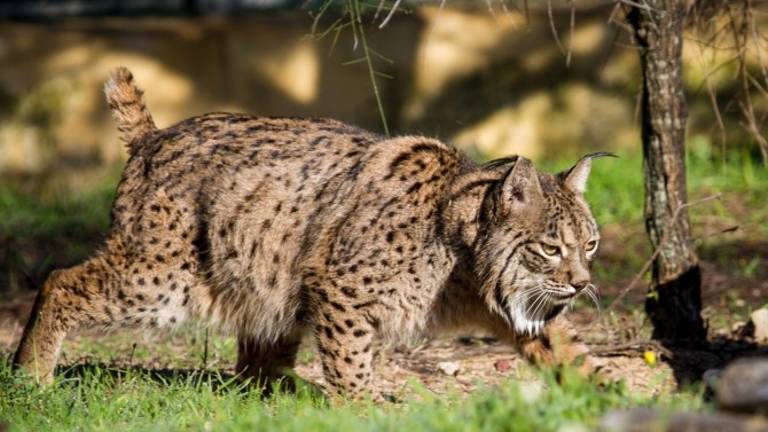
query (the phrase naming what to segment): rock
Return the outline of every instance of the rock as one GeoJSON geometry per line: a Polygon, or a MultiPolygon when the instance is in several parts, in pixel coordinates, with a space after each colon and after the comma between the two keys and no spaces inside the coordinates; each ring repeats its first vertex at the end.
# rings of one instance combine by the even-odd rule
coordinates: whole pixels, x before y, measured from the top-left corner
{"type": "Polygon", "coordinates": [[[750,316],[752,325],[754,326],[754,337],[755,341],[759,343],[763,343],[768,342],[768,309],[764,308],[754,310],[750,316]]]}
{"type": "Polygon", "coordinates": [[[735,412],[768,414],[768,358],[762,357],[760,358],[744,358],[734,361],[727,367],[718,381],[716,388],[717,402],[722,409],[735,412]]]}
{"type": "Polygon", "coordinates": [[[532,404],[539,400],[544,392],[544,387],[542,383],[538,381],[525,381],[520,384],[520,394],[523,400],[528,404],[532,404]]]}
{"type": "Polygon", "coordinates": [[[503,359],[496,361],[494,364],[495,369],[499,372],[503,373],[509,370],[511,367],[509,360],[503,359]]]}
{"type": "Polygon", "coordinates": [[[706,384],[711,386],[714,388],[722,375],[723,371],[724,370],[716,368],[712,368],[705,371],[702,376],[702,381],[706,384]]]}
{"type": "Polygon", "coordinates": [[[447,375],[452,376],[457,375],[460,370],[460,366],[459,362],[448,361],[444,362],[439,362],[437,365],[438,370],[447,375]]]}
{"type": "Polygon", "coordinates": [[[707,369],[703,374],[701,379],[706,386],[707,394],[711,397],[714,393],[720,378],[722,376],[723,370],[718,368],[707,369]]]}
{"type": "Polygon", "coordinates": [[[558,428],[556,432],[590,432],[590,429],[583,425],[584,424],[574,423],[566,423],[558,428]]]}
{"type": "Polygon", "coordinates": [[[605,432],[683,432],[687,431],[708,432],[719,432],[723,431],[736,432],[755,432],[768,430],[768,420],[755,416],[746,416],[721,413],[697,413],[687,412],[671,413],[660,410],[654,410],[646,408],[636,408],[625,411],[614,411],[604,416],[600,423],[599,430],[605,432]]]}

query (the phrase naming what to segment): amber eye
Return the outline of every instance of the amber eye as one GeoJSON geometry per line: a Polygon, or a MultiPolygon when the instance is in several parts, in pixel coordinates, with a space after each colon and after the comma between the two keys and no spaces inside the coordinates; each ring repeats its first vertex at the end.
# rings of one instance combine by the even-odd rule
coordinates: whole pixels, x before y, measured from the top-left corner
{"type": "Polygon", "coordinates": [[[560,250],[558,247],[545,244],[541,244],[541,248],[545,255],[555,257],[553,256],[557,256],[560,254],[560,250]]]}
{"type": "Polygon", "coordinates": [[[595,250],[597,247],[597,241],[593,240],[586,243],[585,248],[585,249],[587,252],[591,252],[595,250]]]}

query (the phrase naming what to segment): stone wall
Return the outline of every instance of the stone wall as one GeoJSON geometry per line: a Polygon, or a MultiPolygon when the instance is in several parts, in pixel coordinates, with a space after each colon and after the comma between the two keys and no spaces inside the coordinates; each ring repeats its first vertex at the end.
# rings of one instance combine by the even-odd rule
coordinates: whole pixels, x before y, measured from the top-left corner
{"type": "MultiPolygon", "coordinates": [[[[147,101],[160,127],[193,115],[216,110],[242,111],[265,115],[328,116],[380,131],[380,118],[360,48],[349,30],[320,39],[309,37],[313,22],[304,11],[234,18],[112,18],[68,20],[49,23],[4,23],[0,28],[0,175],[33,175],[112,164],[126,157],[102,96],[102,86],[110,70],[119,65],[129,66],[146,92],[147,101]]],[[[530,22],[520,14],[427,7],[393,19],[383,31],[371,26],[367,34],[371,47],[382,56],[375,59],[377,70],[392,77],[379,79],[385,110],[394,133],[417,133],[441,137],[485,158],[517,153],[540,159],[575,154],[586,150],[636,148],[639,141],[635,118],[636,96],[640,87],[636,56],[618,28],[606,22],[609,10],[600,7],[579,11],[571,41],[567,10],[555,13],[563,45],[572,49],[571,65],[555,44],[544,14],[534,14],[530,22]]],[[[692,102],[691,139],[713,141],[712,118],[707,92],[700,90],[712,55],[689,43],[686,67],[692,102]]],[[[713,89],[727,92],[733,69],[724,68],[712,76],[713,89]]],[[[756,94],[756,104],[765,108],[766,100],[756,94]]]]}

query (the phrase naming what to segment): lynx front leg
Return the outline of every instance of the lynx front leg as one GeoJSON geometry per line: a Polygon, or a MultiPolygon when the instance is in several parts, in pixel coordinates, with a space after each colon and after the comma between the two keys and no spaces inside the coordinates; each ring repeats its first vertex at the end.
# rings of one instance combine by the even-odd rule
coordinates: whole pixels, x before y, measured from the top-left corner
{"type": "Polygon", "coordinates": [[[514,343],[522,355],[528,360],[536,364],[545,366],[574,365],[581,374],[588,375],[596,371],[596,366],[589,354],[589,348],[577,340],[576,335],[568,321],[563,318],[557,318],[546,325],[542,335],[537,337],[515,336],[514,343]]]}
{"type": "Polygon", "coordinates": [[[373,354],[372,345],[376,332],[375,327],[362,315],[349,310],[349,306],[333,303],[324,306],[315,329],[319,351],[326,381],[326,391],[332,395],[339,395],[355,398],[372,397],[379,400],[379,394],[373,390],[373,354]]]}

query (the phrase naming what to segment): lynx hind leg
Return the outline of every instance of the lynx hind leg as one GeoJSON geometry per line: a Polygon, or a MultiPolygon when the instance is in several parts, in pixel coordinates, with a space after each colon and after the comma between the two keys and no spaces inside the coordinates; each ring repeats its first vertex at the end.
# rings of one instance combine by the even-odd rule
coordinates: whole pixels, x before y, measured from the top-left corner
{"type": "Polygon", "coordinates": [[[38,294],[32,311],[14,358],[14,365],[33,375],[42,383],[50,383],[64,339],[68,333],[83,328],[149,327],[153,328],[177,324],[187,317],[190,303],[190,285],[184,282],[190,278],[176,277],[174,272],[155,269],[153,274],[139,272],[139,267],[146,264],[146,260],[132,265],[121,265],[116,270],[116,258],[103,255],[66,270],[53,271],[38,294]]]}
{"type": "Polygon", "coordinates": [[[253,379],[259,386],[264,386],[265,390],[269,391],[274,383],[280,382],[281,388],[290,391],[295,390],[291,380],[287,380],[287,372],[293,368],[302,338],[302,332],[298,330],[273,342],[262,342],[246,336],[238,336],[238,355],[235,370],[241,379],[253,379]]]}
{"type": "Polygon", "coordinates": [[[68,332],[86,325],[107,324],[111,318],[103,288],[115,283],[114,275],[107,271],[104,263],[99,260],[92,260],[81,265],[71,268],[52,272],[38,293],[31,315],[24,330],[19,346],[15,354],[14,361],[15,366],[24,369],[42,383],[50,383],[53,377],[53,373],[62,344],[68,332]]]}

